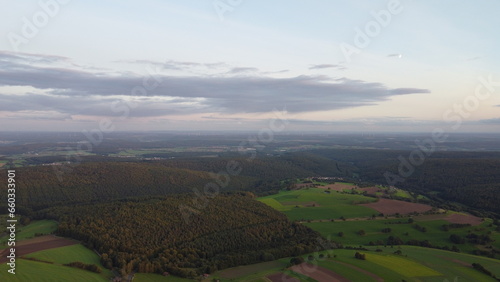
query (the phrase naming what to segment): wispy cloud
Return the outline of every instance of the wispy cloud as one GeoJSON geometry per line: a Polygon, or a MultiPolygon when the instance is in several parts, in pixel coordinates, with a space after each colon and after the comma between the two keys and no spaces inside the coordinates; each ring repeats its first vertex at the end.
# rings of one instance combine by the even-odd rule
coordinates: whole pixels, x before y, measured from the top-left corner
{"type": "Polygon", "coordinates": [[[234,67],[236,68],[232,68],[228,73],[232,74],[247,73],[252,73],[260,71],[256,68],[250,67],[234,67]]]}
{"type": "Polygon", "coordinates": [[[318,65],[313,65],[310,67],[309,68],[310,70],[317,69],[335,68],[340,68],[344,66],[340,65],[334,64],[316,64],[318,65]]]}
{"type": "Polygon", "coordinates": [[[391,57],[402,58],[402,54],[396,53],[391,54],[387,55],[387,57],[391,57]]]}
{"type": "Polygon", "coordinates": [[[466,61],[474,61],[482,59],[482,56],[474,56],[476,57],[472,57],[465,60],[466,61]]]}
{"type": "MultiPolygon", "coordinates": [[[[10,54],[0,53],[0,85],[11,86],[31,87],[39,90],[29,92],[22,95],[0,94],[0,111],[55,111],[66,115],[112,116],[116,113],[110,110],[110,105],[118,99],[128,99],[139,105],[131,112],[130,117],[147,117],[190,114],[217,113],[227,114],[246,113],[265,113],[285,106],[290,113],[322,111],[342,109],[376,104],[398,95],[430,93],[428,89],[412,88],[390,88],[379,82],[369,82],[344,78],[335,79],[325,76],[301,76],[282,78],[251,74],[257,68],[241,67],[231,69],[234,76],[174,76],[160,75],[156,78],[163,82],[153,89],[148,90],[147,96],[137,96],[131,91],[135,87],[143,85],[143,76],[127,72],[120,75],[102,73],[98,74],[76,69],[44,66],[32,62],[43,61],[43,56],[36,55],[19,58],[10,54]],[[244,76],[238,75],[242,73],[249,74],[244,76]]],[[[185,63],[176,65],[193,65],[198,63],[185,63]]]]}

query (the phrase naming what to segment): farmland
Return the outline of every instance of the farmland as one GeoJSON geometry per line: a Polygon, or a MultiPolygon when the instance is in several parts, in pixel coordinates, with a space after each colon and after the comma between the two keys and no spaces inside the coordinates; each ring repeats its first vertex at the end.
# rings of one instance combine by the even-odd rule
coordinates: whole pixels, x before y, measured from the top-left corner
{"type": "Polygon", "coordinates": [[[99,281],[104,282],[110,280],[105,274],[99,274],[76,268],[42,262],[33,261],[22,259],[18,259],[16,263],[16,268],[17,272],[16,275],[7,274],[8,264],[0,264],[0,280],[5,281],[19,282],[34,281],[46,282],[55,281],[95,282],[99,281]],[[6,275],[9,275],[7,280],[6,275]]]}
{"type": "MultiPolygon", "coordinates": [[[[57,227],[57,222],[53,220],[40,220],[38,221],[34,221],[29,224],[20,228],[17,232],[16,237],[17,240],[21,240],[35,237],[35,234],[41,235],[42,234],[49,234],[55,231],[57,227]]],[[[7,238],[6,236],[4,237],[0,237],[1,246],[5,246],[7,238]]]]}
{"type": "Polygon", "coordinates": [[[377,213],[374,209],[356,205],[360,203],[367,203],[376,201],[376,199],[356,194],[342,194],[335,192],[327,193],[328,190],[317,188],[307,188],[305,189],[282,192],[278,194],[260,198],[259,200],[284,213],[292,220],[319,220],[338,219],[342,217],[348,218],[367,217],[377,213]]]}
{"type": "MultiPolygon", "coordinates": [[[[112,274],[110,270],[106,269],[102,266],[98,255],[89,249],[80,244],[76,241],[51,235],[35,236],[35,234],[48,234],[54,232],[57,227],[57,222],[50,220],[40,220],[21,227],[17,235],[16,253],[18,257],[16,264],[17,274],[14,276],[9,276],[9,281],[53,281],[54,277],[58,277],[59,281],[108,281],[112,274]],[[88,264],[95,264],[101,268],[102,273],[98,274],[89,271],[62,265],[69,263],[78,261],[88,264]]],[[[0,266],[0,280],[5,282],[5,275],[12,275],[7,273],[8,266],[4,262],[0,266]]],[[[4,261],[5,257],[1,249],[2,261],[4,261]]],[[[5,242],[5,237],[1,237],[2,241],[5,242]]]]}
{"type": "Polygon", "coordinates": [[[275,274],[278,278],[284,274],[307,282],[307,277],[316,277],[319,273],[328,270],[349,281],[399,281],[403,279],[407,281],[445,281],[443,280],[453,281],[456,277],[460,277],[460,281],[495,281],[470,267],[472,263],[479,263],[496,275],[500,275],[500,261],[466,254],[459,254],[447,251],[411,246],[402,246],[400,247],[377,247],[377,253],[373,247],[361,252],[366,253],[366,260],[354,259],[355,250],[340,249],[318,252],[303,256],[304,260],[312,264],[301,268],[297,267],[291,268],[286,259],[279,260],[281,267],[275,264],[258,264],[233,268],[217,272],[210,276],[211,279],[219,279],[223,281],[266,281],[260,280],[275,274]],[[393,254],[399,250],[402,254],[393,254]],[[315,267],[316,265],[322,268],[315,267]]]}
{"type": "MultiPolygon", "coordinates": [[[[466,254],[485,249],[485,245],[481,246],[475,241],[466,238],[473,238],[471,234],[479,238],[491,238],[488,244],[494,249],[500,249],[499,232],[492,219],[483,219],[463,213],[434,209],[426,205],[386,199],[375,199],[360,195],[353,189],[351,194],[346,184],[334,186],[330,184],[317,187],[298,186],[295,190],[283,191],[278,194],[261,198],[258,200],[284,213],[292,220],[299,220],[305,225],[320,233],[323,237],[346,246],[367,248],[366,261],[354,259],[353,250],[342,249],[328,251],[331,258],[313,261],[320,266],[333,271],[344,278],[356,281],[380,281],[380,276],[387,280],[399,281],[403,279],[410,281],[417,279],[421,281],[442,281],[447,278],[450,282],[456,277],[469,278],[465,281],[489,281],[487,276],[471,268],[471,264],[480,262],[487,270],[495,269],[496,275],[500,275],[500,261],[466,254]],[[435,248],[457,249],[462,253],[404,245],[390,246],[395,243],[387,238],[396,238],[403,244],[421,244],[435,248]],[[452,235],[463,239],[460,245],[450,239],[452,235]],[[325,193],[325,187],[337,188],[338,192],[325,193]],[[359,208],[374,208],[365,211],[359,208]],[[383,215],[379,214],[382,210],[387,212],[383,215]],[[376,248],[381,252],[373,252],[376,248]],[[393,254],[396,250],[401,254],[393,254]],[[357,267],[357,271],[351,270],[357,267]]],[[[304,274],[301,268],[295,267],[295,270],[304,274]]],[[[405,193],[400,190],[398,198],[405,193]]],[[[336,277],[340,282],[343,278],[336,277]]]]}

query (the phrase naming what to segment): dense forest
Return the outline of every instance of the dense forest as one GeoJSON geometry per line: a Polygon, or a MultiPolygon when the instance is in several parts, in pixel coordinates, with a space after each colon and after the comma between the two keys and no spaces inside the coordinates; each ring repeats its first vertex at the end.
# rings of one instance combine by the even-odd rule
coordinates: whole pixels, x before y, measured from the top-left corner
{"type": "Polygon", "coordinates": [[[206,205],[195,212],[189,211],[193,195],[172,195],[168,197],[120,201],[99,204],[55,207],[41,211],[36,215],[41,218],[52,218],[60,222],[57,234],[81,240],[89,247],[98,251],[101,255],[101,261],[105,267],[120,269],[123,275],[132,271],[161,273],[165,272],[184,277],[194,277],[203,273],[211,273],[219,269],[240,265],[272,260],[335,247],[334,243],[325,244],[319,234],[300,224],[290,222],[285,215],[255,200],[250,192],[230,195],[220,195],[207,201],[206,205]]]}
{"type": "MultiPolygon", "coordinates": [[[[389,185],[386,176],[388,172],[394,177],[396,187],[426,195],[430,198],[443,203],[452,202],[457,202],[471,207],[475,210],[490,212],[500,214],[500,208],[498,204],[500,200],[500,153],[494,152],[436,152],[426,158],[422,164],[417,166],[410,165],[413,172],[402,178],[398,171],[401,166],[401,158],[408,159],[411,151],[377,150],[317,150],[312,153],[337,161],[353,165],[355,174],[358,179],[375,183],[389,185]]],[[[408,170],[408,164],[405,165],[404,170],[408,170]]]]}
{"type": "MultiPolygon", "coordinates": [[[[202,172],[163,166],[159,164],[115,162],[103,162],[99,163],[84,163],[72,166],[40,166],[20,168],[16,170],[17,174],[17,202],[18,206],[29,209],[37,210],[58,205],[63,205],[80,203],[103,202],[131,197],[168,195],[182,193],[193,193],[193,189],[203,189],[204,185],[214,181],[207,172],[202,172]]],[[[253,180],[242,176],[233,176],[229,185],[220,191],[237,190],[245,190],[253,184],[253,180]]],[[[0,178],[5,178],[6,174],[2,174],[0,178]]]]}
{"type": "MultiPolygon", "coordinates": [[[[217,157],[201,157],[195,153],[179,153],[179,157],[158,159],[108,157],[104,155],[81,156],[78,163],[66,163],[63,156],[30,157],[27,161],[30,166],[16,168],[16,193],[17,213],[34,219],[49,218],[59,221],[58,234],[80,240],[100,253],[103,266],[121,271],[123,275],[132,271],[162,273],[166,272],[183,277],[192,277],[233,266],[271,260],[339,246],[325,244],[319,234],[302,225],[290,222],[283,214],[251,198],[277,192],[293,179],[315,176],[335,176],[364,185],[382,184],[389,185],[386,176],[388,172],[400,177],[394,186],[426,195],[433,203],[458,210],[462,208],[479,216],[498,216],[500,212],[500,152],[435,152],[418,165],[412,167],[412,171],[403,177],[398,173],[402,158],[407,158],[412,152],[407,150],[360,149],[312,149],[292,152],[278,151],[250,151],[245,154],[221,152],[217,157]]],[[[0,181],[6,183],[6,173],[1,173],[0,181]]],[[[25,145],[16,145],[16,150],[23,151],[25,145]]],[[[2,195],[6,195],[5,186],[1,186],[2,195]]]]}
{"type": "MultiPolygon", "coordinates": [[[[287,179],[315,176],[339,176],[351,181],[363,183],[389,185],[386,174],[396,175],[395,186],[425,195],[437,203],[456,209],[469,206],[469,211],[475,210],[480,214],[492,216],[500,214],[500,208],[497,204],[500,200],[500,153],[490,152],[436,152],[430,156],[420,165],[412,167],[414,171],[405,177],[400,177],[398,170],[401,164],[400,157],[408,158],[410,151],[355,149],[319,149],[313,150],[273,155],[257,153],[256,157],[236,155],[213,158],[188,157],[153,161],[117,161],[113,158],[95,157],[82,158],[82,163],[58,166],[31,166],[17,169],[19,180],[18,204],[31,209],[40,209],[58,204],[73,203],[98,202],[138,196],[154,196],[181,193],[193,193],[193,189],[202,189],[208,183],[214,182],[219,184],[220,191],[250,191],[260,195],[275,193],[282,188],[281,181],[287,179]]],[[[7,176],[1,174],[0,180],[7,176]]]]}

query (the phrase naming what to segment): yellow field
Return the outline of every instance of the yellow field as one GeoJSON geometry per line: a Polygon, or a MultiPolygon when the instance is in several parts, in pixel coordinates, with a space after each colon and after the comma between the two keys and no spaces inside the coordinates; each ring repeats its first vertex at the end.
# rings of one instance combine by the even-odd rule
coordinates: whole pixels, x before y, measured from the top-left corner
{"type": "Polygon", "coordinates": [[[402,257],[371,254],[366,254],[366,259],[372,262],[382,266],[396,272],[409,277],[434,276],[438,276],[442,275],[442,274],[432,269],[402,257]]]}
{"type": "Polygon", "coordinates": [[[279,211],[286,211],[292,209],[292,206],[285,206],[273,198],[265,198],[263,199],[259,199],[260,202],[264,203],[269,206],[279,211]]]}

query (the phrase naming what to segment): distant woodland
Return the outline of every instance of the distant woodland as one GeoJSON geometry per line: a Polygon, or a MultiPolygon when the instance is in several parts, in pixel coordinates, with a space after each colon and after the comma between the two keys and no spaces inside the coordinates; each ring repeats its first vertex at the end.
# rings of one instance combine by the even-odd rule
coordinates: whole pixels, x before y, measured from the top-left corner
{"type": "MultiPolygon", "coordinates": [[[[57,234],[77,239],[99,252],[104,266],[119,270],[124,274],[133,271],[162,273],[167,272],[184,277],[191,277],[229,267],[302,254],[325,248],[339,247],[334,243],[328,247],[321,243],[320,235],[305,226],[290,222],[285,215],[253,199],[256,196],[268,195],[290,187],[290,179],[318,176],[336,176],[361,185],[389,185],[385,176],[387,172],[397,175],[402,158],[408,158],[410,151],[356,149],[317,149],[290,153],[264,154],[258,153],[255,158],[238,155],[223,155],[219,157],[204,158],[191,156],[157,160],[129,160],[97,156],[83,157],[80,164],[36,165],[16,169],[17,213],[32,219],[50,218],[60,222],[57,234]],[[207,184],[211,184],[209,194],[205,189],[207,184]]],[[[420,165],[412,167],[414,171],[395,184],[399,188],[426,195],[432,203],[441,207],[468,211],[480,216],[498,217],[500,213],[500,154],[476,152],[435,152],[420,165]]],[[[6,173],[0,173],[0,182],[6,183],[6,173]]],[[[6,193],[6,185],[0,187],[2,198],[6,193]]]]}

